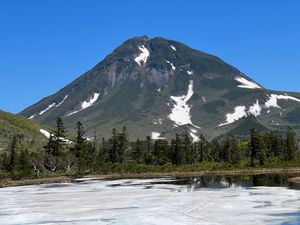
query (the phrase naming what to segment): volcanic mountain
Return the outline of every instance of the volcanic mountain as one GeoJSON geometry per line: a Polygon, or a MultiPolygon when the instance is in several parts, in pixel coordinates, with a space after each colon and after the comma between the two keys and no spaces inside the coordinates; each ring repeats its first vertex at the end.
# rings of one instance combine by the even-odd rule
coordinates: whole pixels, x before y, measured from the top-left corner
{"type": "Polygon", "coordinates": [[[232,66],[215,56],[191,48],[179,42],[160,38],[149,38],[145,36],[130,39],[125,42],[93,68],[56,93],[23,110],[20,114],[28,118],[53,127],[57,117],[62,117],[69,131],[74,132],[76,120],[83,122],[87,130],[87,135],[91,137],[95,131],[105,137],[109,136],[112,128],[120,129],[125,125],[132,139],[150,136],[154,139],[169,139],[176,133],[188,133],[195,142],[201,132],[210,139],[232,131],[240,134],[252,127],[257,127],[262,130],[277,129],[284,129],[288,124],[300,133],[300,94],[268,90],[232,66]]]}

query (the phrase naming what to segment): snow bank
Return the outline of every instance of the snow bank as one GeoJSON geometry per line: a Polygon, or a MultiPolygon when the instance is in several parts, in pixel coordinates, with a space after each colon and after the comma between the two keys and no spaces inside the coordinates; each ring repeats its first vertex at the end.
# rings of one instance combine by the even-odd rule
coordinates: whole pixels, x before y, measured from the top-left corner
{"type": "Polygon", "coordinates": [[[262,87],[256,83],[252,81],[250,81],[244,78],[244,77],[237,76],[236,75],[235,80],[241,83],[242,84],[237,86],[241,88],[252,89],[262,89],[262,87]]]}
{"type": "Polygon", "coordinates": [[[158,132],[151,132],[151,139],[154,140],[162,140],[167,139],[165,137],[161,137],[161,134],[158,132]]]}
{"type": "Polygon", "coordinates": [[[143,45],[138,47],[141,52],[139,56],[138,56],[134,59],[136,63],[140,66],[141,66],[141,62],[143,62],[144,65],[146,63],[148,58],[150,55],[150,54],[147,48],[146,49],[144,45],[143,45]]]}
{"type": "Polygon", "coordinates": [[[157,124],[161,125],[163,120],[160,118],[159,119],[154,121],[153,124],[155,125],[159,125],[157,124]]]}
{"type": "Polygon", "coordinates": [[[188,72],[187,70],[188,75],[193,75],[193,71],[188,70],[188,72]]]}
{"type": "Polygon", "coordinates": [[[84,110],[85,109],[92,106],[98,99],[100,95],[100,93],[95,92],[92,97],[91,97],[83,102],[80,109],[72,112],[67,115],[68,116],[72,115],[84,110]]]}
{"type": "Polygon", "coordinates": [[[233,123],[238,120],[242,118],[247,116],[246,107],[247,106],[239,106],[235,107],[235,108],[233,113],[228,113],[226,116],[226,122],[219,125],[219,127],[233,123]]]}
{"type": "Polygon", "coordinates": [[[56,105],[58,106],[55,107],[59,107],[62,103],[63,104],[66,99],[67,99],[69,95],[66,95],[60,103],[56,105]]]}
{"type": "Polygon", "coordinates": [[[35,115],[31,115],[31,116],[27,118],[31,120],[35,118],[36,116],[36,114],[33,114],[35,115]]]}
{"type": "Polygon", "coordinates": [[[39,111],[39,115],[42,115],[43,114],[52,108],[56,106],[56,103],[51,103],[53,104],[48,105],[46,109],[45,109],[40,112],[39,111]]]}
{"type": "Polygon", "coordinates": [[[262,110],[262,106],[260,105],[259,100],[255,100],[257,101],[252,105],[251,105],[248,110],[246,106],[236,106],[233,113],[228,113],[226,116],[226,122],[219,125],[219,127],[233,123],[238,120],[244,117],[246,117],[250,115],[252,115],[256,117],[260,115],[261,115],[262,110]]]}
{"type": "MultiPolygon", "coordinates": [[[[49,139],[51,134],[51,133],[46,130],[42,129],[40,129],[40,131],[45,137],[49,139]]],[[[65,142],[66,144],[70,144],[73,142],[67,139],[63,138],[61,140],[65,142]]]]}
{"type": "MultiPolygon", "coordinates": [[[[67,99],[68,95],[66,95],[61,102],[57,104],[56,102],[53,103],[49,105],[43,110],[38,113],[40,115],[42,115],[51,109],[51,108],[58,107],[67,99]]],[[[27,119],[34,119],[36,116],[36,114],[34,114],[27,119]]]]}
{"type": "Polygon", "coordinates": [[[287,95],[280,95],[272,94],[267,96],[270,98],[266,101],[265,106],[267,108],[281,108],[278,104],[278,100],[290,100],[300,102],[300,99],[287,95]]]}
{"type": "MultiPolygon", "coordinates": [[[[238,106],[235,108],[233,113],[228,113],[226,116],[226,122],[219,125],[220,126],[222,126],[230,124],[242,118],[247,116],[252,115],[256,117],[260,115],[261,115],[263,108],[268,109],[266,114],[270,114],[270,108],[281,108],[278,104],[278,100],[288,100],[295,101],[300,103],[300,99],[297,98],[292,96],[287,95],[282,95],[270,94],[272,95],[267,95],[269,99],[263,104],[261,106],[258,99],[254,104],[250,106],[248,110],[245,106],[238,106]]],[[[280,116],[284,115],[281,111],[280,116]]]]}
{"type": "Polygon", "coordinates": [[[173,102],[173,108],[171,109],[171,113],[169,116],[169,117],[176,125],[180,126],[184,125],[188,125],[188,124],[193,126],[199,128],[199,127],[193,124],[191,120],[190,109],[191,111],[191,105],[190,107],[187,103],[193,95],[194,94],[193,89],[193,80],[190,80],[189,87],[188,85],[187,95],[177,96],[170,96],[170,97],[173,102]]]}
{"type": "Polygon", "coordinates": [[[100,95],[100,93],[94,93],[94,94],[90,99],[83,102],[81,107],[82,109],[83,110],[93,105],[98,99],[100,95]]]}
{"type": "Polygon", "coordinates": [[[259,100],[258,100],[251,106],[250,107],[248,111],[248,113],[256,117],[260,115],[261,115],[262,108],[261,107],[259,103],[259,100]]]}
{"type": "Polygon", "coordinates": [[[199,141],[200,139],[197,134],[198,132],[196,129],[192,128],[190,128],[190,132],[189,133],[192,138],[192,142],[194,143],[199,141]]]}
{"type": "Polygon", "coordinates": [[[173,65],[174,64],[169,61],[166,61],[167,63],[171,65],[172,70],[176,70],[176,67],[173,65]]]}
{"type": "Polygon", "coordinates": [[[196,134],[191,131],[190,134],[190,135],[192,138],[193,143],[198,142],[200,140],[198,136],[196,134]]]}
{"type": "Polygon", "coordinates": [[[40,129],[40,131],[45,137],[49,139],[50,137],[50,132],[47,131],[43,129],[40,129]]]}

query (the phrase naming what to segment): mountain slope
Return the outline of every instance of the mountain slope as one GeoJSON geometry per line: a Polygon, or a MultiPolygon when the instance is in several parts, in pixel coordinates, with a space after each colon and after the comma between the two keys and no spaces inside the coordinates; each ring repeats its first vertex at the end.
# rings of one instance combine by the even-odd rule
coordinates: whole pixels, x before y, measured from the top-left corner
{"type": "Polygon", "coordinates": [[[42,134],[40,130],[44,130],[49,129],[33,121],[31,121],[21,116],[11,114],[0,110],[0,151],[7,149],[11,141],[13,135],[18,135],[18,138],[22,140],[22,145],[29,150],[35,150],[41,146],[47,141],[46,137],[42,134]]]}
{"type": "Polygon", "coordinates": [[[107,138],[113,127],[120,129],[122,126],[126,126],[132,138],[143,138],[149,134],[154,138],[172,138],[176,132],[183,133],[188,132],[195,141],[199,133],[204,133],[209,139],[224,134],[233,129],[238,125],[237,121],[249,116],[257,117],[261,124],[269,130],[281,126],[292,125],[299,131],[300,121],[295,123],[297,109],[300,105],[300,95],[296,93],[284,93],[265,89],[237,69],[218,58],[209,54],[193,49],[179,42],[160,38],[150,39],[144,36],[131,39],[125,42],[93,68],[59,91],[22,111],[21,115],[48,125],[54,125],[57,116],[63,117],[66,125],[70,130],[74,130],[76,120],[81,120],[87,128],[87,132],[90,137],[96,131],[107,138]]]}

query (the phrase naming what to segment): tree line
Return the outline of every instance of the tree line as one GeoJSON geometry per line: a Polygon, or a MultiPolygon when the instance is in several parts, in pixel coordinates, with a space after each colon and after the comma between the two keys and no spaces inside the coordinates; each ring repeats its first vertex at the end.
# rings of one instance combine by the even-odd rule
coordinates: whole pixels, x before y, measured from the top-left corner
{"type": "Polygon", "coordinates": [[[200,165],[204,163],[217,163],[235,166],[252,167],[262,167],[268,165],[273,165],[277,166],[283,163],[290,162],[295,162],[299,157],[298,144],[295,133],[289,126],[284,136],[277,131],[272,131],[264,133],[260,133],[254,129],[250,129],[250,138],[246,139],[238,139],[234,136],[229,134],[224,139],[220,140],[214,139],[209,141],[201,134],[197,142],[193,142],[190,138],[188,134],[176,134],[172,140],[152,140],[149,135],[143,140],[138,139],[134,142],[130,142],[128,133],[125,126],[121,131],[113,129],[111,133],[111,137],[107,140],[103,138],[98,141],[95,134],[94,140],[87,140],[82,122],[77,122],[76,127],[77,133],[76,138],[71,145],[67,143],[67,132],[64,126],[63,120],[59,117],[57,120],[55,131],[50,136],[46,145],[42,147],[40,151],[36,152],[32,152],[26,149],[18,149],[21,140],[17,135],[13,135],[9,149],[0,155],[0,171],[16,178],[32,176],[39,176],[43,174],[62,173],[79,174],[109,172],[108,167],[127,165],[144,165],[160,167],[166,165],[180,166],[185,165],[200,165]]]}

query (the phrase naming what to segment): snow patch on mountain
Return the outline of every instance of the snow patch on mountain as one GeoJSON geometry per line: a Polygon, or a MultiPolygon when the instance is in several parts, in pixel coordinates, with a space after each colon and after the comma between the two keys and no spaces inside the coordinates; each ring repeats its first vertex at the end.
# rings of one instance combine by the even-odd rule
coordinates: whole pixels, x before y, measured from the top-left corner
{"type": "Polygon", "coordinates": [[[244,117],[246,117],[250,115],[252,115],[256,117],[260,115],[262,115],[261,114],[263,107],[264,106],[260,105],[259,100],[255,100],[257,101],[252,105],[251,105],[248,110],[246,106],[236,106],[233,113],[228,113],[226,116],[226,122],[219,125],[219,127],[230,124],[244,117]]]}
{"type": "Polygon", "coordinates": [[[298,98],[287,95],[280,95],[272,94],[267,96],[269,97],[268,101],[266,101],[265,106],[267,108],[281,108],[278,104],[278,100],[290,100],[300,102],[300,98],[299,100],[298,98]]]}
{"type": "Polygon", "coordinates": [[[241,88],[252,89],[262,89],[262,87],[253,81],[250,81],[246,79],[245,78],[240,76],[236,76],[235,79],[237,81],[241,83],[242,84],[237,86],[241,88]]]}
{"type": "Polygon", "coordinates": [[[192,132],[190,132],[190,136],[191,136],[193,140],[192,139],[193,143],[200,141],[198,140],[200,140],[198,136],[192,132]]]}
{"type": "Polygon", "coordinates": [[[233,123],[238,120],[242,118],[247,116],[246,107],[247,106],[236,106],[233,113],[228,113],[226,116],[226,122],[219,125],[219,127],[233,123]]]}
{"type": "Polygon", "coordinates": [[[53,104],[48,105],[46,109],[45,109],[40,112],[39,111],[39,115],[42,115],[43,114],[52,108],[56,106],[56,103],[51,103],[53,104]]]}
{"type": "Polygon", "coordinates": [[[199,127],[193,124],[191,120],[190,109],[191,111],[191,106],[190,106],[186,103],[190,100],[194,93],[193,88],[193,80],[190,80],[188,88],[187,93],[186,95],[178,96],[170,96],[170,97],[173,102],[173,107],[171,113],[169,116],[170,120],[172,120],[176,125],[180,126],[189,124],[195,127],[199,128],[199,127]]]}
{"type": "Polygon", "coordinates": [[[100,95],[100,93],[95,92],[93,96],[87,100],[84,101],[81,106],[81,109],[72,112],[67,115],[68,116],[75,114],[87,108],[92,106],[98,99],[100,95]]]}
{"type": "Polygon", "coordinates": [[[59,107],[62,103],[63,104],[66,99],[67,99],[69,95],[66,95],[60,103],[56,105],[58,106],[55,107],[59,107]]]}
{"type": "MultiPolygon", "coordinates": [[[[48,107],[38,113],[40,115],[42,115],[52,108],[57,107],[59,107],[68,97],[68,95],[66,95],[60,103],[56,104],[56,102],[53,103],[47,106],[48,107]]],[[[36,114],[34,114],[27,119],[34,119],[36,116],[36,114]]]]}
{"type": "Polygon", "coordinates": [[[154,121],[153,124],[155,125],[159,125],[157,124],[161,125],[162,123],[162,119],[160,117],[159,119],[154,121]]]}
{"type": "Polygon", "coordinates": [[[46,138],[50,138],[50,132],[47,131],[43,129],[40,129],[40,131],[46,138]]]}
{"type": "Polygon", "coordinates": [[[81,109],[82,110],[77,110],[70,113],[65,116],[70,116],[75,114],[83,110],[81,109]]]}
{"type": "Polygon", "coordinates": [[[31,120],[35,118],[36,116],[36,114],[33,114],[35,115],[31,115],[31,116],[27,118],[31,120]]]}
{"type": "MultiPolygon", "coordinates": [[[[52,134],[46,130],[42,129],[40,129],[40,133],[44,135],[45,137],[49,139],[52,134]]],[[[65,142],[66,144],[70,144],[73,142],[69,140],[64,138],[61,138],[61,140],[65,142]]]]}
{"type": "Polygon", "coordinates": [[[204,103],[207,101],[205,96],[202,96],[202,99],[204,103]]]}
{"type": "Polygon", "coordinates": [[[166,61],[166,63],[170,64],[172,69],[172,70],[176,70],[176,68],[173,63],[169,62],[171,61],[166,61]]]}
{"type": "Polygon", "coordinates": [[[147,48],[146,49],[144,45],[143,45],[138,47],[141,52],[139,56],[138,56],[134,59],[136,63],[140,66],[141,66],[141,62],[143,62],[144,65],[146,63],[148,58],[150,55],[150,54],[147,48]]]}
{"type": "Polygon", "coordinates": [[[151,139],[154,140],[165,140],[166,138],[165,137],[161,137],[161,134],[158,132],[152,132],[151,135],[151,139]]]}
{"type": "Polygon", "coordinates": [[[87,108],[91,106],[98,100],[100,93],[94,93],[94,96],[90,98],[90,99],[83,102],[82,105],[82,110],[87,108]]]}
{"type": "Polygon", "coordinates": [[[170,46],[172,50],[177,51],[176,47],[172,45],[170,46]]]}
{"type": "Polygon", "coordinates": [[[199,132],[195,129],[193,128],[189,129],[192,131],[190,132],[197,133],[199,132]]]}
{"type": "Polygon", "coordinates": [[[193,75],[193,71],[188,70],[188,72],[187,70],[188,75],[193,75]]]}
{"type": "Polygon", "coordinates": [[[199,132],[195,129],[193,128],[190,128],[190,132],[189,133],[192,138],[193,143],[198,142],[200,139],[197,134],[199,132]]]}
{"type": "Polygon", "coordinates": [[[250,107],[248,111],[248,113],[256,117],[260,115],[261,115],[262,108],[259,103],[259,100],[258,100],[251,106],[250,107]]]}

